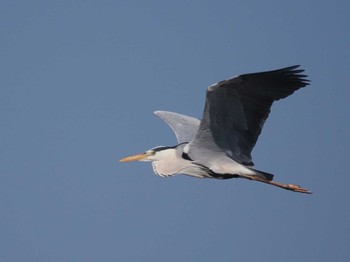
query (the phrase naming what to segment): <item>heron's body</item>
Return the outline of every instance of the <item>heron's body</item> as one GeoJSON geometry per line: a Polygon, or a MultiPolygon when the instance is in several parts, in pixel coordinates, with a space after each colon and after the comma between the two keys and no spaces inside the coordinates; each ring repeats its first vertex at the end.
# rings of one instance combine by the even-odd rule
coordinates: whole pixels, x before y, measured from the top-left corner
{"type": "Polygon", "coordinates": [[[231,178],[239,174],[244,175],[255,175],[254,171],[251,170],[224,155],[221,157],[206,163],[206,164],[195,161],[189,158],[184,151],[188,143],[184,143],[174,147],[168,148],[165,150],[161,150],[152,161],[153,171],[158,175],[162,177],[167,177],[179,174],[189,175],[190,176],[200,178],[222,178],[220,179],[231,178]],[[171,161],[166,160],[171,158],[171,161]]]}
{"type": "Polygon", "coordinates": [[[143,161],[151,161],[155,173],[160,176],[167,177],[179,174],[183,174],[199,178],[216,178],[220,179],[235,178],[244,178],[266,183],[297,192],[310,193],[309,191],[293,184],[284,184],[272,181],[274,175],[254,169],[251,157],[251,152],[261,132],[265,121],[268,117],[273,102],[288,96],[297,90],[309,84],[306,75],[302,75],[303,70],[298,70],[298,65],[273,71],[243,75],[226,80],[210,86],[207,90],[207,97],[202,120],[172,112],[156,111],[155,114],[165,121],[173,129],[178,141],[178,145],[171,147],[157,147],[140,154],[121,159],[122,162],[138,160],[143,161]]]}

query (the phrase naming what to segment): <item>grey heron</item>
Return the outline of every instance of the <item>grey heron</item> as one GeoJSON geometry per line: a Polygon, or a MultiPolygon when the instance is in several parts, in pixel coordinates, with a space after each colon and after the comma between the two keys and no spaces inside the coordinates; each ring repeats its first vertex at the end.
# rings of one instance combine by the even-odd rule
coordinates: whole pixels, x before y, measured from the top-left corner
{"type": "Polygon", "coordinates": [[[218,179],[243,178],[261,182],[296,192],[305,193],[311,193],[310,191],[294,184],[286,184],[273,181],[273,175],[253,168],[251,152],[256,143],[265,122],[269,115],[273,102],[287,97],[299,89],[309,85],[309,81],[303,70],[297,65],[276,70],[256,73],[244,74],[219,82],[208,87],[206,93],[206,100],[203,115],[201,120],[188,116],[176,113],[164,111],[155,111],[155,115],[161,118],[175,133],[178,144],[174,146],[162,146],[153,148],[143,153],[123,158],[119,162],[138,161],[151,161],[155,174],[165,177],[181,174],[199,178],[214,178],[218,179]]]}

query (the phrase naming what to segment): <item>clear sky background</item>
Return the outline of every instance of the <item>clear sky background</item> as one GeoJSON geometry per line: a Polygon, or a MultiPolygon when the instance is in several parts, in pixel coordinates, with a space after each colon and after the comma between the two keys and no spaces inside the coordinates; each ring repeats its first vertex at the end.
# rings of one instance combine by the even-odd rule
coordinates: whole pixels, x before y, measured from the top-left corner
{"type": "Polygon", "coordinates": [[[243,261],[350,261],[350,228],[349,119],[350,6],[349,1],[140,1],[0,1],[0,261],[243,261]],[[312,190],[314,195],[298,194],[263,184],[241,180],[222,181],[178,176],[166,179],[155,176],[150,165],[145,163],[121,164],[118,159],[160,145],[173,145],[177,142],[170,129],[151,113],[156,110],[170,110],[201,118],[206,86],[238,74],[276,69],[300,63],[313,82],[310,86],[275,104],[253,153],[256,168],[275,174],[276,181],[296,183],[312,190]]]}

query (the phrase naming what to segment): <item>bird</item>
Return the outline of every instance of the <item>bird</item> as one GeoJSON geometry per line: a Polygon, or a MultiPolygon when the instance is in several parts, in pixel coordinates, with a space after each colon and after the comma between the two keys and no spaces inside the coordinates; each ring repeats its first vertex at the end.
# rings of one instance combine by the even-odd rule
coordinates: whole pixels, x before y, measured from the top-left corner
{"type": "Polygon", "coordinates": [[[179,174],[186,175],[197,178],[208,178],[221,179],[242,178],[267,184],[295,192],[311,194],[312,192],[295,184],[275,182],[273,174],[255,169],[251,154],[264,125],[269,115],[273,102],[287,97],[296,91],[309,85],[310,81],[298,64],[276,70],[244,74],[210,85],[206,91],[206,99],[203,114],[201,120],[187,115],[166,111],[155,111],[154,114],[163,120],[174,132],[177,140],[177,146],[158,146],[141,153],[120,159],[119,162],[140,161],[152,162],[154,174],[164,177],[169,177],[179,174]]]}

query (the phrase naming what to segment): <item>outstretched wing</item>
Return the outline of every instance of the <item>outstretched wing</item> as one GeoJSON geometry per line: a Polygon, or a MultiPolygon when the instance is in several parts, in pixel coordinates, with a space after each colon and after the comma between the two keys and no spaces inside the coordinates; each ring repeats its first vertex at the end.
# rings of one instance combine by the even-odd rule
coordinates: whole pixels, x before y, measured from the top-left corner
{"type": "Polygon", "coordinates": [[[155,111],[154,114],[159,117],[170,126],[174,133],[175,133],[178,143],[189,142],[193,139],[198,130],[200,124],[200,120],[197,119],[192,117],[172,112],[164,111],[155,111]]]}
{"type": "Polygon", "coordinates": [[[305,70],[297,69],[300,66],[293,66],[277,70],[258,73],[246,74],[214,84],[207,89],[205,107],[202,120],[198,131],[194,138],[189,145],[189,153],[191,158],[196,159],[196,157],[203,158],[203,152],[223,152],[237,162],[247,165],[253,165],[251,158],[251,152],[256,143],[265,122],[268,117],[272,103],[277,100],[287,97],[297,90],[308,85],[307,75],[300,74],[305,70]]]}

